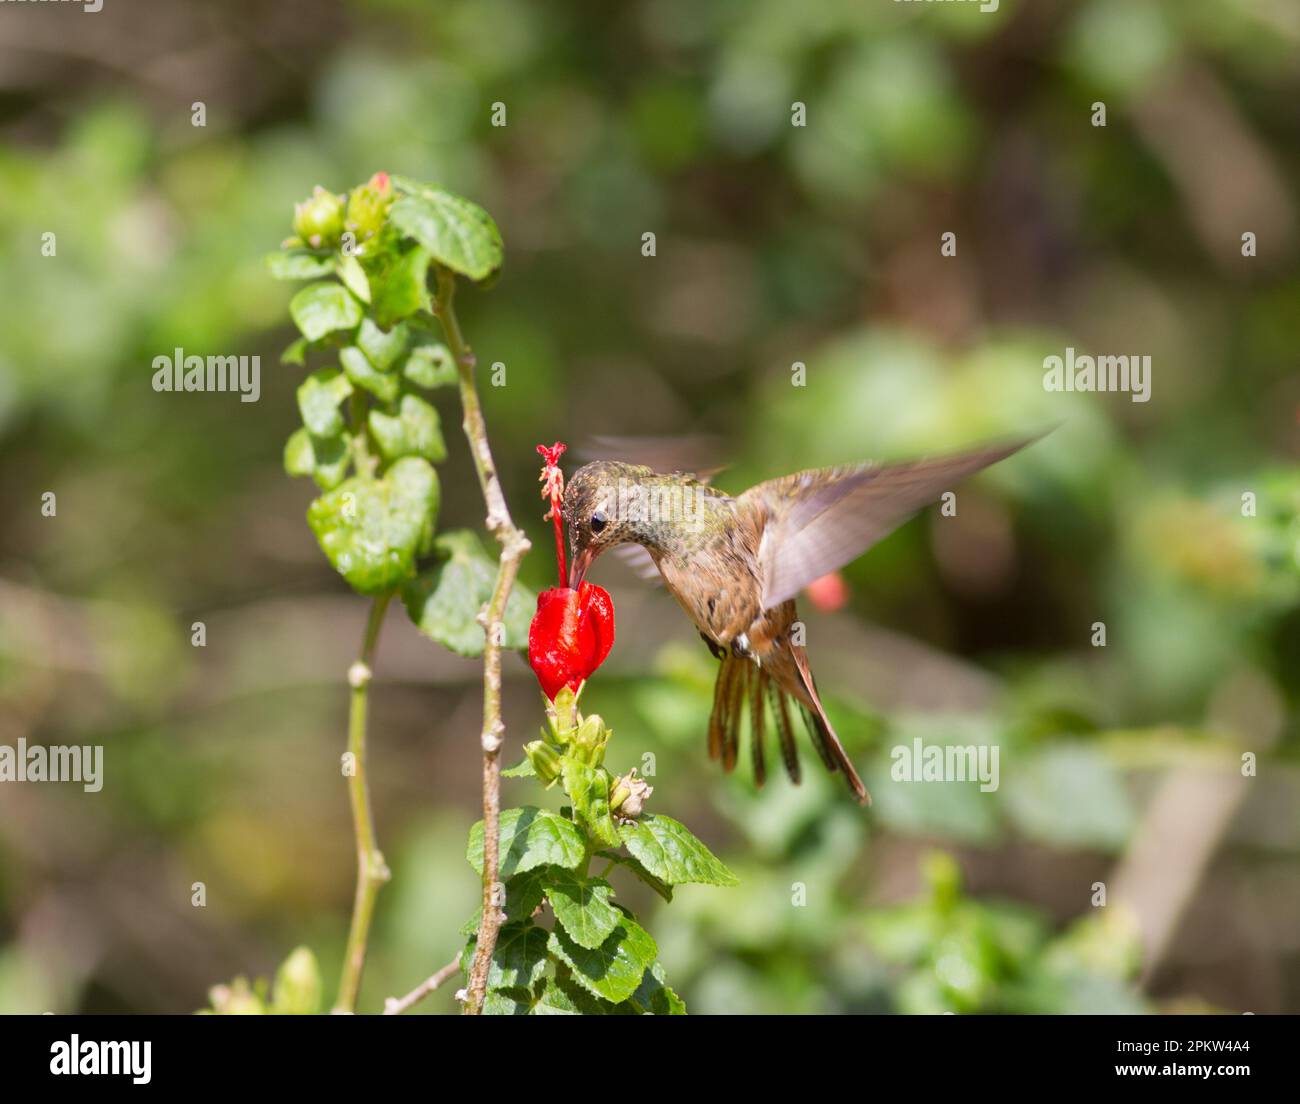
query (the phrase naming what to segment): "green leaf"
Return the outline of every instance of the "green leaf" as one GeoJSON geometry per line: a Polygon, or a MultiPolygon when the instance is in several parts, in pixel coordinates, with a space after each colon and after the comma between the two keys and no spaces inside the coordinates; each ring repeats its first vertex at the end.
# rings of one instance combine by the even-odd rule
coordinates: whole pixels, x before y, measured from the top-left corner
{"type": "Polygon", "coordinates": [[[359,299],[364,303],[371,303],[371,292],[368,278],[357,257],[353,255],[344,254],[338,258],[336,269],[338,276],[345,286],[359,299]]]}
{"type": "Polygon", "coordinates": [[[310,341],[316,341],[330,333],[341,330],[350,330],[360,322],[362,315],[362,307],[355,297],[344,287],[334,282],[321,282],[309,286],[299,291],[290,302],[290,312],[301,333],[310,341]]]}
{"type": "Polygon", "coordinates": [[[464,198],[440,189],[397,178],[395,183],[403,195],[394,202],[389,214],[389,221],[405,234],[419,242],[439,264],[475,281],[485,281],[502,267],[504,256],[502,240],[497,226],[485,210],[464,198]]]}
{"type": "Polygon", "coordinates": [[[397,461],[380,480],[355,476],[315,500],[308,509],[308,521],[329,561],[360,594],[378,594],[393,588],[411,576],[416,558],[436,518],[439,501],[439,483],[434,469],[423,459],[410,457],[397,461]]]}
{"type": "MultiPolygon", "coordinates": [[[[500,929],[490,965],[487,983],[489,990],[508,989],[529,989],[544,973],[547,961],[548,931],[529,922],[504,925],[500,929]]],[[[471,963],[476,939],[471,939],[466,949],[466,955],[471,963]]]]}
{"type": "MultiPolygon", "coordinates": [[[[542,867],[521,874],[517,874],[505,881],[505,925],[529,920],[544,898],[543,879],[551,870],[560,868],[542,867]]],[[[460,930],[462,935],[474,935],[478,929],[482,912],[481,906],[460,930]]]]}
{"type": "Polygon", "coordinates": [[[526,755],[524,759],[513,767],[505,769],[501,771],[501,777],[508,778],[536,777],[536,772],[530,759],[526,755]]]}
{"type": "Polygon", "coordinates": [[[345,478],[349,464],[350,454],[346,439],[340,435],[332,437],[315,437],[307,429],[303,427],[295,431],[286,442],[284,453],[284,468],[290,476],[311,476],[323,490],[333,489],[345,478]]]}
{"type": "Polygon", "coordinates": [[[618,925],[624,916],[609,902],[613,892],[608,883],[599,879],[586,879],[575,872],[549,866],[543,880],[543,888],[559,922],[567,933],[579,946],[590,949],[598,948],[618,925]]]}
{"type": "Polygon", "coordinates": [[[593,767],[567,756],[561,758],[562,785],[572,801],[577,817],[601,842],[616,846],[621,842],[609,808],[610,780],[608,773],[602,769],[593,767]]]}
{"type": "Polygon", "coordinates": [[[316,252],[305,249],[289,249],[268,254],[265,258],[265,263],[272,277],[281,280],[316,279],[327,276],[333,271],[334,265],[333,254],[329,252],[316,252]]]}
{"type": "MultiPolygon", "coordinates": [[[[433,546],[445,561],[422,572],[403,589],[403,602],[412,621],[421,632],[458,654],[471,657],[483,654],[484,630],[476,620],[480,610],[490,598],[495,581],[497,566],[485,553],[476,535],[466,529],[440,534],[433,546]]],[[[526,648],[529,628],[537,597],[516,582],[508,601],[503,619],[505,630],[503,645],[508,648],[526,648]]]]}
{"type": "Polygon", "coordinates": [[[611,1005],[593,996],[571,981],[558,978],[546,978],[541,985],[532,1009],[532,1015],[598,1015],[609,1014],[614,1010],[611,1005]]]}
{"type": "Polygon", "coordinates": [[[618,925],[602,944],[594,949],[582,948],[560,926],[550,933],[548,948],[551,955],[571,966],[574,980],[595,995],[616,1004],[623,1002],[636,992],[647,969],[657,958],[657,947],[654,940],[637,922],[625,916],[620,918],[618,925]]]}
{"type": "Polygon", "coordinates": [[[410,334],[409,328],[404,323],[399,323],[390,330],[386,331],[369,318],[365,316],[360,325],[357,336],[357,344],[375,368],[382,372],[391,371],[407,346],[410,334]]]}
{"type": "Polygon", "coordinates": [[[339,351],[339,358],[348,379],[361,388],[373,394],[384,402],[391,402],[397,399],[400,392],[401,384],[398,376],[382,372],[375,368],[359,347],[350,345],[339,351]]]}
{"type": "Polygon", "coordinates": [[[375,316],[380,325],[387,327],[421,310],[429,310],[430,304],[427,277],[431,254],[420,244],[402,254],[377,281],[373,305],[375,316]]]}
{"type": "Polygon", "coordinates": [[[379,410],[371,410],[369,414],[370,430],[384,459],[390,461],[409,455],[421,456],[433,462],[440,462],[446,458],[446,448],[440,429],[440,421],[436,409],[425,400],[414,394],[406,394],[401,397],[397,416],[392,416],[379,410]]]}
{"type": "MultiPolygon", "coordinates": [[[[499,823],[499,877],[504,880],[539,866],[550,865],[574,869],[587,857],[583,835],[575,824],[553,812],[530,806],[501,811],[499,823]]],[[[471,829],[466,858],[481,876],[483,867],[483,823],[480,819],[471,829]]]]}
{"type": "Polygon", "coordinates": [[[596,853],[598,857],[612,861],[626,868],[667,902],[671,903],[673,896],[673,887],[651,874],[635,857],[611,851],[603,850],[596,853]]]}
{"type": "Polygon", "coordinates": [[[353,388],[347,377],[335,369],[320,369],[308,376],[297,390],[297,401],[301,417],[308,430],[316,436],[324,438],[335,437],[342,433],[345,427],[339,408],[340,403],[352,394],[353,388]]]}
{"type": "Polygon", "coordinates": [[[670,885],[694,883],[728,886],[738,884],[734,875],[681,823],[662,815],[647,815],[632,823],[620,825],[618,830],[627,849],[651,874],[670,885]]]}
{"type": "Polygon", "coordinates": [[[489,1016],[502,1015],[530,1015],[532,997],[530,991],[515,989],[489,989],[484,998],[482,1013],[489,1016]]]}
{"type": "Polygon", "coordinates": [[[284,349],[279,357],[282,364],[300,366],[304,365],[309,343],[305,338],[299,337],[284,349]]]}
{"type": "Polygon", "coordinates": [[[413,348],[402,369],[403,375],[412,383],[424,389],[455,385],[458,375],[453,358],[445,345],[439,342],[423,341],[413,348]]]}
{"type": "Polygon", "coordinates": [[[686,1015],[686,1004],[666,983],[666,976],[662,964],[656,961],[645,973],[638,988],[630,1000],[646,1014],[663,1015],[686,1015]]]}

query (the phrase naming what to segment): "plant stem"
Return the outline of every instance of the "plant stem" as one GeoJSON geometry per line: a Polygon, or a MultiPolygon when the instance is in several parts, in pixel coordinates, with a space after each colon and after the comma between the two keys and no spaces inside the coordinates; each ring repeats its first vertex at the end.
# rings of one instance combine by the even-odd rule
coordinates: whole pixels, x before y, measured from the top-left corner
{"type": "Polygon", "coordinates": [[[513,523],[495,470],[475,378],[475,359],[462,334],[453,307],[455,276],[449,270],[438,268],[436,311],[458,370],[464,430],[476,468],[487,511],[486,526],[502,546],[491,599],[478,618],[485,631],[483,724],[482,728],[484,845],[482,913],[464,1008],[465,1014],[476,1015],[482,1011],[489,968],[503,914],[497,888],[499,863],[500,757],[504,728],[501,718],[501,654],[504,637],[504,611],[521,562],[531,543],[513,523]]]}
{"type": "Polygon", "coordinates": [[[375,598],[372,604],[359,657],[348,671],[351,692],[348,745],[353,771],[348,782],[355,834],[358,871],[353,911],[338,994],[333,1011],[339,1013],[354,1013],[366,955],[369,930],[378,889],[391,875],[376,842],[366,771],[366,743],[368,688],[371,680],[373,655],[391,593],[386,593],[375,598]]]}
{"type": "Polygon", "coordinates": [[[397,1015],[403,1013],[431,993],[435,991],[449,978],[460,971],[460,956],[458,955],[448,963],[406,995],[400,998],[387,998],[383,1015],[397,1015]]]}

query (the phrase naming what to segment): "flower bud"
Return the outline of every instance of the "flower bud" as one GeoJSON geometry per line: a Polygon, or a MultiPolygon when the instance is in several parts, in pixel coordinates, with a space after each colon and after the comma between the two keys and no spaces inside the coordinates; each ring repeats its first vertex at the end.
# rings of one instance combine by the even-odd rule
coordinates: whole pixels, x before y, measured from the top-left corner
{"type": "Polygon", "coordinates": [[[394,197],[391,181],[387,173],[377,172],[364,184],[351,190],[347,208],[347,226],[356,233],[358,240],[368,239],[381,230],[386,221],[388,209],[394,197]]]}
{"type": "Polygon", "coordinates": [[[640,816],[647,801],[653,792],[653,788],[643,780],[636,777],[637,771],[634,767],[627,775],[617,778],[612,788],[610,799],[611,812],[623,819],[634,819],[640,816]]]}
{"type": "Polygon", "coordinates": [[[579,761],[594,767],[600,766],[603,761],[605,750],[610,734],[599,714],[593,714],[586,717],[572,733],[570,739],[569,754],[579,761]]]}
{"type": "Polygon", "coordinates": [[[280,1014],[313,1015],[319,1011],[322,989],[319,967],[312,951],[307,946],[300,946],[293,951],[280,966],[276,974],[273,991],[272,1013],[280,1014]]]}
{"type": "Polygon", "coordinates": [[[341,198],[318,185],[309,198],[296,205],[293,225],[296,235],[313,248],[336,245],[343,231],[343,202],[341,198]]]}
{"type": "Polygon", "coordinates": [[[250,987],[247,978],[239,976],[230,985],[220,984],[214,986],[208,991],[213,1013],[220,1015],[258,1015],[265,1014],[266,1010],[262,1000],[250,987]]]}
{"type": "Polygon", "coordinates": [[[557,752],[546,742],[539,740],[525,744],[524,750],[538,778],[548,786],[552,784],[559,776],[561,771],[561,760],[557,752]]]}

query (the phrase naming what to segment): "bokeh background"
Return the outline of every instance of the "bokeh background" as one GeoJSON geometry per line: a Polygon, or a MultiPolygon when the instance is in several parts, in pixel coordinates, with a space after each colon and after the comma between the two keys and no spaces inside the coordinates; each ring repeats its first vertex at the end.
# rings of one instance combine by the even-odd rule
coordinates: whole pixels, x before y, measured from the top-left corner
{"type": "MultiPolygon", "coordinates": [[[[442,183],[486,205],[503,228],[508,264],[494,289],[462,294],[462,319],[482,363],[505,362],[508,386],[485,389],[486,415],[509,501],[535,538],[524,581],[545,587],[553,567],[537,495],[537,441],[676,435],[709,441],[727,488],[823,462],[929,453],[1060,423],[1052,435],[961,491],[958,517],[916,519],[843,574],[851,598],[838,613],[806,608],[810,648],[830,712],[876,797],[864,814],[807,754],[804,786],[724,777],[704,755],[713,662],[668,597],[604,561],[594,573],[618,602],[619,643],[587,695],[615,730],[609,764],[620,770],[656,755],[654,808],[688,822],[742,877],[739,889],[688,888],[647,919],[673,982],[694,1012],[1300,1010],[1300,668],[1297,188],[1300,171],[1300,10],[1289,0],[1002,0],[999,9],[882,0],[554,2],[108,0],[96,15],[69,4],[0,4],[0,740],[105,745],[105,786],[0,785],[0,1011],[192,1011],[234,975],[267,976],[295,944],[313,946],[333,994],[355,872],[343,779],[346,683],[367,608],[327,566],[303,520],[311,488],[280,470],[301,370],[280,365],[292,288],[270,280],[261,258],[288,234],[293,203],[319,183],[339,192],[381,169],[442,183]],[[1153,356],[1152,400],[1044,392],[1041,360],[1065,349],[1153,356]],[[891,782],[889,749],[914,739],[1001,747],[1001,788],[891,782]],[[152,357],[174,350],[262,356],[262,398],[152,392],[152,357]],[[957,257],[939,256],[943,232],[957,233],[957,257]],[[807,387],[790,386],[792,362],[807,364],[807,387]]],[[[452,957],[478,891],[463,846],[478,805],[480,670],[417,635],[395,603],[378,652],[371,741],[377,827],[395,877],[381,895],[361,1007],[374,1011],[452,957]]],[[[450,391],[438,393],[449,444],[441,526],[479,526],[481,507],[450,391]]],[[[541,716],[532,673],[509,656],[505,707],[511,749],[534,736],[541,716]]],[[[513,781],[505,800],[530,801],[532,782],[513,781]]],[[[420,1011],[455,1009],[440,991],[420,1011]]]]}

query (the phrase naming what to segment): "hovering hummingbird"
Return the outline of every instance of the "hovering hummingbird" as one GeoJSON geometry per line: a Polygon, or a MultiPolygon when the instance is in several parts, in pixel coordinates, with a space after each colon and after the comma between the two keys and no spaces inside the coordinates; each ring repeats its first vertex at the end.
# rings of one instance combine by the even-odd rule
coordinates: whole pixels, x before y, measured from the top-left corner
{"type": "Polygon", "coordinates": [[[610,460],[590,462],[574,473],[564,492],[563,509],[571,550],[569,586],[577,588],[598,555],[619,545],[638,544],[649,554],[664,582],[721,663],[708,730],[708,751],[728,771],[736,766],[742,713],[750,708],[754,774],[758,786],[766,779],[764,733],[769,702],[786,770],[794,783],[801,777],[791,718],[791,698],[801,710],[816,749],[829,771],[842,771],[859,804],[871,799],[825,713],[802,641],[796,642],[796,594],[807,585],[852,561],[960,480],[1004,458],[1030,442],[1026,439],[949,456],[887,465],[868,463],[804,471],[758,484],[735,498],[688,473],[661,474],[645,466],[610,460]]]}

